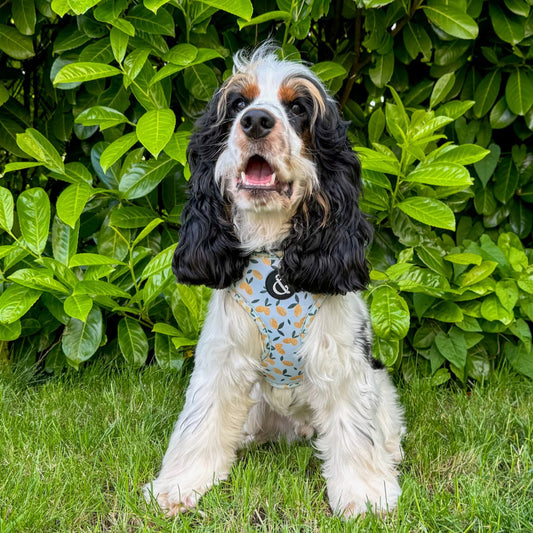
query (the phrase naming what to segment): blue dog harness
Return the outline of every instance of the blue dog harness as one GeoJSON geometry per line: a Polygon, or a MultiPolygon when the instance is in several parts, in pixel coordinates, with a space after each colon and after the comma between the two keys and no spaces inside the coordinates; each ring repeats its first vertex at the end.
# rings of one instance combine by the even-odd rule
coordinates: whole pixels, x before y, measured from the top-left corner
{"type": "Polygon", "coordinates": [[[305,291],[295,292],[281,279],[278,270],[281,254],[261,252],[256,252],[252,256],[242,279],[232,285],[228,289],[237,302],[242,306],[253,319],[260,331],[263,344],[263,352],[261,358],[262,373],[273,387],[285,389],[297,386],[301,383],[303,375],[303,365],[301,347],[309,326],[327,295],[316,295],[305,291]]]}

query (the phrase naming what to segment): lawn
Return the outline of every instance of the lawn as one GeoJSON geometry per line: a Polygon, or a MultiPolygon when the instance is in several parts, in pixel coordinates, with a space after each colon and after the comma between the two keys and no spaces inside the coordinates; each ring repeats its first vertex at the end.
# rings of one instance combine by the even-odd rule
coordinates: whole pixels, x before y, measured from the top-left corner
{"type": "Polygon", "coordinates": [[[247,450],[233,468],[230,479],[205,495],[196,511],[174,519],[165,519],[157,509],[144,503],[138,488],[156,474],[172,428],[180,409],[188,377],[151,367],[139,372],[111,369],[94,364],[82,371],[72,371],[59,378],[34,380],[25,373],[0,368],[0,532],[199,531],[373,531],[404,532],[488,531],[523,532],[533,530],[533,383],[506,372],[468,390],[459,387],[432,389],[423,379],[399,386],[410,429],[405,441],[405,459],[401,466],[403,493],[398,509],[384,520],[370,514],[346,524],[330,514],[319,464],[308,443],[264,445],[247,450]]]}

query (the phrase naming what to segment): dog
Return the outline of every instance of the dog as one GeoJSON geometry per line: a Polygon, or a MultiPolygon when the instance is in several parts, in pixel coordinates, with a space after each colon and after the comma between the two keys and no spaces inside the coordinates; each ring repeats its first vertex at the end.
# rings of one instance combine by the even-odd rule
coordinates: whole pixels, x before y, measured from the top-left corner
{"type": "Polygon", "coordinates": [[[214,289],[195,355],[195,364],[186,395],[185,405],[174,428],[158,477],[143,489],[148,500],[153,498],[169,516],[194,508],[203,493],[228,476],[237,451],[251,443],[279,439],[315,438],[313,443],[322,462],[331,510],[346,518],[370,511],[383,513],[394,508],[401,492],[397,468],[402,456],[403,412],[387,370],[373,357],[369,313],[359,293],[369,282],[369,268],[364,255],[373,230],[357,205],[361,188],[360,164],[347,138],[347,123],[342,120],[336,105],[316,75],[302,63],[278,59],[273,44],[265,44],[251,53],[241,52],[235,55],[233,74],[218,90],[197,122],[187,150],[191,171],[188,200],[184,208],[179,242],[173,260],[173,270],[180,284],[204,284],[214,289]]]}

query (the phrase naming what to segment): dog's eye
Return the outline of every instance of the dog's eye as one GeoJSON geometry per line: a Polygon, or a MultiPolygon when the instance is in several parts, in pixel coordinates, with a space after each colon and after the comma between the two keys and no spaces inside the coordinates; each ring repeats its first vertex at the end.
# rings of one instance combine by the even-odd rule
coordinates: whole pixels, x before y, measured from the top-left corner
{"type": "Polygon", "coordinates": [[[290,103],[289,110],[292,114],[297,116],[305,113],[305,109],[304,108],[301,104],[297,102],[290,103]]]}
{"type": "Polygon", "coordinates": [[[233,104],[233,108],[237,111],[239,112],[243,110],[247,106],[247,102],[245,98],[243,97],[238,97],[233,104]]]}

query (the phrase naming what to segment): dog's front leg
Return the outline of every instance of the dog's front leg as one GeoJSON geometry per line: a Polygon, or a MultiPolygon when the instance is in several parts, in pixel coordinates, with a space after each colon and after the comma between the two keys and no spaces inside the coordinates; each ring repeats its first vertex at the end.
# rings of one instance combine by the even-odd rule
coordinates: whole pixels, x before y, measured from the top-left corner
{"type": "Polygon", "coordinates": [[[254,348],[261,347],[257,339],[257,347],[248,341],[246,346],[239,343],[235,332],[256,334],[256,325],[247,323],[240,310],[235,314],[236,304],[217,291],[214,295],[206,322],[195,354],[195,366],[186,395],[185,405],[176,424],[158,477],[144,488],[146,499],[155,498],[160,506],[170,515],[193,508],[202,494],[214,484],[228,476],[237,449],[242,441],[244,424],[251,406],[250,389],[257,378],[256,369],[250,355],[254,348]],[[232,326],[237,331],[228,331],[232,326]]]}
{"type": "Polygon", "coordinates": [[[399,430],[397,440],[397,449],[392,453],[387,434],[395,428],[384,428],[378,412],[382,409],[388,409],[392,413],[399,413],[395,395],[381,396],[380,377],[370,366],[363,363],[352,378],[322,383],[311,392],[311,403],[315,413],[314,424],[318,433],[316,447],[323,461],[323,473],[326,480],[329,500],[333,511],[347,518],[365,513],[369,508],[375,512],[384,513],[393,509],[401,492],[397,477],[396,465],[399,459],[399,430]]]}

